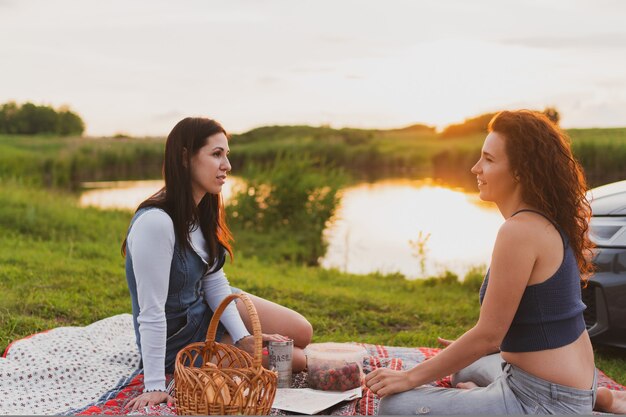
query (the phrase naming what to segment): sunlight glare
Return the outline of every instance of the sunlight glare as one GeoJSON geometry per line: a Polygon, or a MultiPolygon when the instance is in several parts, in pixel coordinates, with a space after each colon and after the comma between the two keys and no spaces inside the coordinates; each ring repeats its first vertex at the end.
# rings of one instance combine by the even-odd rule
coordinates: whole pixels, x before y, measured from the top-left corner
{"type": "Polygon", "coordinates": [[[488,264],[497,231],[503,220],[495,207],[476,204],[472,195],[422,181],[391,181],[386,183],[365,184],[345,189],[334,225],[326,232],[329,245],[327,253],[321,262],[324,267],[333,267],[353,273],[366,273],[376,271],[386,273],[399,272],[411,278],[422,277],[418,261],[408,241],[417,240],[419,233],[431,235],[425,246],[426,276],[432,276],[448,269],[463,277],[470,267],[482,264],[488,264]]]}

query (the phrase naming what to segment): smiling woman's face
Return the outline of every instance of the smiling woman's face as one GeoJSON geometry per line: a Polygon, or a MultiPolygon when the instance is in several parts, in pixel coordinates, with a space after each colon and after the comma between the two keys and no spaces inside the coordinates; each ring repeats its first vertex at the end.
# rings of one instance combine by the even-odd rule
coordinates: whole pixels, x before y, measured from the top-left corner
{"type": "Polygon", "coordinates": [[[206,144],[198,150],[196,154],[191,157],[191,168],[192,188],[194,199],[197,205],[206,193],[215,194],[219,194],[226,179],[228,172],[232,169],[228,158],[229,150],[227,136],[223,133],[218,133],[209,137],[206,144]]]}
{"type": "Polygon", "coordinates": [[[480,159],[471,170],[477,177],[480,198],[485,201],[489,201],[498,203],[505,200],[512,195],[519,184],[515,179],[511,169],[508,157],[506,153],[506,146],[504,136],[496,132],[489,133],[484,142],[480,159]]]}

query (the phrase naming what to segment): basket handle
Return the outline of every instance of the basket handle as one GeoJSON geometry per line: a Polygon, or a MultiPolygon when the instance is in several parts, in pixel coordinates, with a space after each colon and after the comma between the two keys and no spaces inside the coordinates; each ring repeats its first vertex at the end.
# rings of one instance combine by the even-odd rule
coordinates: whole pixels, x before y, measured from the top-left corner
{"type": "Polygon", "coordinates": [[[223,300],[214,313],[209,325],[206,336],[206,341],[214,341],[220,317],[230,302],[235,299],[240,299],[245,305],[252,324],[254,341],[254,350],[253,365],[258,368],[262,366],[262,337],[260,320],[253,304],[249,297],[245,294],[230,294],[223,300]]]}

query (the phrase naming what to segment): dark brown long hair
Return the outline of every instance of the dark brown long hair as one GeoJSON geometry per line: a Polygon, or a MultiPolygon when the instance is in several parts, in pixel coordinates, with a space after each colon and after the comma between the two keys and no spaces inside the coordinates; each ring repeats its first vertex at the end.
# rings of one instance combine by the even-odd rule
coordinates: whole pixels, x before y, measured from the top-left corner
{"type": "Polygon", "coordinates": [[[576,258],[581,275],[585,280],[593,270],[591,259],[591,251],[593,244],[588,237],[588,222],[591,216],[591,208],[586,196],[587,187],[583,169],[573,155],[569,137],[542,113],[525,110],[504,111],[495,115],[489,123],[488,131],[502,134],[505,138],[505,149],[510,162],[512,172],[519,180],[522,186],[522,197],[523,201],[539,210],[552,219],[567,236],[576,258]]]}
{"type": "MultiPolygon", "coordinates": [[[[191,159],[202,147],[206,145],[209,137],[215,134],[222,133],[228,136],[225,130],[217,121],[206,118],[197,118],[187,117],[176,124],[168,136],[166,141],[163,167],[164,187],[139,205],[137,210],[147,207],[156,207],[164,210],[172,219],[177,240],[186,248],[191,248],[190,239],[190,233],[195,224],[199,224],[208,246],[209,259],[215,259],[219,253],[218,245],[222,244],[233,260],[233,254],[231,244],[233,238],[226,222],[223,200],[221,194],[206,194],[197,206],[194,201],[192,192],[191,167],[191,159]]],[[[122,245],[122,255],[126,254],[126,238],[122,245]]]]}

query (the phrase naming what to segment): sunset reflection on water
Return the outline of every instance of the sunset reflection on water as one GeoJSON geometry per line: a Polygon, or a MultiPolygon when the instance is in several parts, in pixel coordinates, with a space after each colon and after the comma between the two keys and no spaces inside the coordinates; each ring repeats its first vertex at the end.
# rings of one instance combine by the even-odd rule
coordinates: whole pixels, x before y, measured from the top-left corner
{"type": "Polygon", "coordinates": [[[326,233],[329,244],[327,252],[321,263],[323,267],[331,267],[358,274],[378,271],[384,273],[399,272],[410,278],[417,278],[439,274],[447,269],[463,277],[470,267],[488,263],[497,231],[503,220],[495,205],[482,202],[476,193],[469,193],[444,187],[429,181],[394,180],[354,186],[344,190],[336,219],[326,233]],[[430,235],[424,247],[424,270],[420,267],[420,262],[409,242],[418,240],[421,231],[423,236],[430,235]]]}
{"type": "MultiPolygon", "coordinates": [[[[120,181],[83,183],[83,186],[88,189],[82,193],[80,197],[79,204],[84,207],[89,206],[93,206],[106,209],[135,210],[140,203],[161,189],[164,184],[164,180],[143,180],[141,181],[120,181]]],[[[229,177],[224,185],[222,189],[222,195],[225,201],[229,199],[233,192],[233,188],[242,183],[241,179],[237,177],[229,177]]]]}

